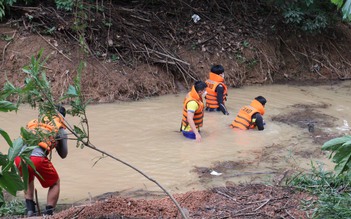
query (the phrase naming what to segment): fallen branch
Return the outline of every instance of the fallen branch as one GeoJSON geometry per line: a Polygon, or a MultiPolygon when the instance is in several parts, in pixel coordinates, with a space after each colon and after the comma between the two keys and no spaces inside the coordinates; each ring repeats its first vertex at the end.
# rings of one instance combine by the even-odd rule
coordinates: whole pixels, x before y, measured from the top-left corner
{"type": "Polygon", "coordinates": [[[333,66],[328,58],[324,53],[323,55],[324,57],[328,63],[330,67],[333,67],[331,68],[335,70],[334,71],[338,76],[338,78],[341,78],[340,74],[337,72],[340,72],[337,68],[333,66]]]}
{"type": "Polygon", "coordinates": [[[177,66],[179,70],[185,73],[191,78],[196,81],[197,80],[192,74],[188,73],[188,71],[186,69],[185,70],[183,66],[178,63],[176,63],[177,66]]]}
{"type": "Polygon", "coordinates": [[[62,51],[57,48],[45,38],[37,31],[36,33],[50,45],[50,46],[56,50],[67,59],[71,62],[73,62],[71,59],[64,54],[63,53],[62,51]]]}
{"type": "Polygon", "coordinates": [[[259,215],[259,213],[245,213],[243,214],[237,214],[231,216],[233,217],[246,216],[259,215]]]}
{"type": "Polygon", "coordinates": [[[222,178],[228,178],[240,176],[253,175],[269,174],[275,174],[280,172],[276,172],[274,171],[272,172],[251,172],[253,173],[247,172],[238,174],[228,175],[230,176],[225,176],[222,178]]]}
{"type": "MultiPolygon", "coordinates": [[[[90,55],[96,60],[97,60],[97,61],[106,71],[107,72],[108,72],[108,68],[104,65],[103,65],[99,59],[95,56],[85,41],[85,37],[84,39],[84,44],[85,48],[89,51],[90,55]]],[[[69,32],[68,33],[69,35],[79,43],[80,43],[80,40],[78,39],[69,32]]]]}
{"type": "Polygon", "coordinates": [[[237,203],[238,203],[236,199],[228,195],[227,194],[220,191],[216,190],[216,194],[217,193],[226,197],[230,199],[231,200],[232,200],[237,203]]]}
{"type": "Polygon", "coordinates": [[[280,39],[286,47],[287,49],[292,55],[295,59],[296,61],[300,61],[299,60],[293,52],[285,42],[282,38],[283,37],[279,36],[280,39]]]}
{"type": "Polygon", "coordinates": [[[344,62],[350,67],[351,67],[351,64],[347,61],[348,60],[343,57],[345,56],[342,56],[340,52],[337,48],[332,41],[329,40],[329,42],[335,49],[344,62]]]}
{"type": "Polygon", "coordinates": [[[266,205],[271,199],[267,199],[266,202],[261,205],[257,208],[252,211],[256,211],[260,209],[266,205]]]}
{"type": "Polygon", "coordinates": [[[85,209],[85,206],[82,206],[81,209],[80,209],[76,212],[72,218],[74,219],[78,218],[79,214],[85,209]]]}
{"type": "Polygon", "coordinates": [[[3,50],[2,56],[2,60],[1,69],[4,64],[5,60],[5,53],[7,48],[10,44],[14,38],[16,34],[17,31],[15,31],[12,36],[10,41],[6,44],[3,50]]]}
{"type": "Polygon", "coordinates": [[[139,17],[135,15],[130,15],[130,16],[143,21],[150,22],[151,22],[151,20],[140,17],[139,17]]]}
{"type": "Polygon", "coordinates": [[[291,212],[290,214],[285,208],[285,212],[292,218],[295,219],[295,218],[292,214],[291,216],[291,212]]]}
{"type": "Polygon", "coordinates": [[[171,56],[167,54],[162,53],[152,49],[149,49],[150,52],[153,52],[157,54],[162,55],[166,57],[182,63],[186,65],[190,66],[190,64],[184,61],[177,58],[171,56]]]}

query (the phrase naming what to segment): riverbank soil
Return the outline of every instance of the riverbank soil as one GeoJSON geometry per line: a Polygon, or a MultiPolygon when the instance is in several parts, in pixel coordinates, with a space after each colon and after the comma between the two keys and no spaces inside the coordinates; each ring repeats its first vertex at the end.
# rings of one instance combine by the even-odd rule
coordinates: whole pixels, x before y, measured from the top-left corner
{"type": "MultiPolygon", "coordinates": [[[[181,206],[185,215],[190,218],[266,218],[306,218],[312,213],[298,207],[303,199],[307,202],[315,201],[315,197],[299,192],[295,191],[291,188],[275,186],[268,186],[260,184],[251,184],[247,185],[240,185],[217,188],[207,191],[197,191],[173,196],[181,206]]],[[[136,218],[182,218],[176,207],[170,198],[162,198],[150,200],[139,200],[127,198],[116,197],[112,197],[92,204],[86,204],[74,207],[56,214],[52,218],[136,218]]]]}
{"type": "MultiPolygon", "coordinates": [[[[16,12],[0,24],[0,85],[7,80],[18,86],[24,82],[25,75],[21,69],[30,63],[31,57],[36,57],[41,50],[43,59],[47,58],[43,66],[55,96],[58,97],[64,93],[77,75],[77,70],[81,61],[85,63],[81,76],[82,94],[94,103],[137,100],[142,98],[180,92],[189,89],[194,80],[205,80],[212,64],[222,64],[225,69],[225,80],[229,87],[236,88],[246,85],[279,83],[314,84],[351,79],[351,49],[351,34],[349,25],[341,23],[321,34],[311,35],[287,28],[273,8],[266,8],[255,1],[236,1],[229,7],[205,1],[191,1],[187,4],[183,1],[144,1],[153,3],[141,3],[137,0],[130,3],[109,3],[102,1],[96,10],[83,10],[76,13],[55,10],[50,0],[37,7],[15,7],[11,9],[16,12]],[[201,19],[196,23],[191,17],[196,13],[201,19]]],[[[289,188],[279,186],[287,173],[277,173],[275,187],[255,184],[243,185],[235,185],[229,182],[227,187],[175,195],[183,210],[192,218],[306,218],[309,213],[303,210],[300,200],[312,201],[314,197],[301,193],[289,188]]],[[[108,195],[88,201],[56,214],[53,218],[174,218],[181,216],[169,198],[162,197],[152,200],[136,199],[108,195]]],[[[299,126],[309,131],[316,142],[321,143],[335,136],[324,135],[316,126],[313,118],[323,118],[323,114],[315,117],[313,109],[324,106],[298,106],[302,111],[297,111],[299,118],[305,116],[306,124],[293,124],[295,116],[289,115],[272,118],[278,121],[299,126]]],[[[210,167],[199,167],[195,170],[199,175],[199,180],[203,179],[209,171],[210,167]]],[[[229,161],[215,167],[222,171],[234,164],[229,161]]],[[[310,152],[316,155],[322,152],[318,150],[310,152]]],[[[322,121],[332,121],[331,117],[322,121]]],[[[267,147],[267,151],[276,149],[267,147]]]]}
{"type": "Polygon", "coordinates": [[[230,88],[251,84],[285,83],[295,81],[301,83],[351,79],[351,53],[347,46],[351,44],[350,25],[341,23],[320,34],[313,35],[299,32],[289,28],[275,12],[273,8],[268,8],[255,2],[250,3],[234,2],[230,9],[230,14],[223,13],[224,8],[201,1],[193,1],[187,4],[182,1],[172,1],[171,3],[160,1],[155,5],[137,2],[125,5],[111,4],[99,5],[106,10],[84,10],[78,18],[73,13],[55,10],[49,1],[37,7],[17,7],[13,9],[16,15],[0,24],[0,72],[0,84],[8,79],[16,84],[22,83],[25,76],[21,69],[30,63],[30,58],[43,49],[43,58],[48,57],[43,67],[51,83],[54,92],[57,96],[63,93],[76,76],[79,64],[83,61],[87,64],[82,71],[82,89],[86,98],[91,98],[93,102],[112,102],[118,100],[137,100],[141,98],[179,92],[189,89],[194,80],[205,80],[212,64],[222,64],[225,69],[226,82],[230,88]],[[202,19],[195,23],[190,17],[196,12],[202,19]]]}

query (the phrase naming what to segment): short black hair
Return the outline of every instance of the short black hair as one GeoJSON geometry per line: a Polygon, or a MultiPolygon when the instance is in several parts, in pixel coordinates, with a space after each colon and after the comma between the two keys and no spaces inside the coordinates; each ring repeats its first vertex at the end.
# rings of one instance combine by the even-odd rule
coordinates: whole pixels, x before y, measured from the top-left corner
{"type": "Polygon", "coordinates": [[[206,89],[207,85],[205,82],[201,81],[196,81],[194,85],[196,91],[198,92],[203,90],[206,89]]]}
{"type": "Polygon", "coordinates": [[[62,115],[64,118],[66,114],[66,110],[65,107],[64,107],[60,104],[55,106],[57,107],[56,108],[59,113],[62,114],[62,115]]]}
{"type": "Polygon", "coordinates": [[[254,99],[260,102],[264,107],[267,101],[263,96],[258,96],[254,99]]]}
{"type": "Polygon", "coordinates": [[[221,65],[213,65],[211,68],[211,72],[217,74],[222,74],[224,71],[224,67],[221,65]]]}

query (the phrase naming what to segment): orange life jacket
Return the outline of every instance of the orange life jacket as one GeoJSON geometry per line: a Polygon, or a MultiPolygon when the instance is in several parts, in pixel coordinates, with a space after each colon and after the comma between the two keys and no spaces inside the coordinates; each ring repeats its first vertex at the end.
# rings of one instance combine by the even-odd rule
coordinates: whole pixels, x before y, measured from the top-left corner
{"type": "MultiPolygon", "coordinates": [[[[50,121],[48,117],[44,116],[39,122],[38,119],[34,119],[28,122],[26,128],[33,132],[34,132],[39,129],[42,131],[49,133],[58,133],[59,129],[62,128],[66,128],[65,123],[64,125],[64,120],[61,115],[57,115],[59,116],[54,116],[50,121]]],[[[50,136],[49,139],[45,139],[44,141],[38,143],[38,146],[42,147],[44,150],[50,152],[56,146],[55,137],[56,136],[50,136]]]]}
{"type": "Polygon", "coordinates": [[[206,107],[215,109],[219,108],[219,104],[217,100],[217,94],[216,89],[218,85],[222,85],[224,89],[223,98],[223,105],[227,99],[227,87],[224,83],[224,78],[214,73],[210,72],[209,75],[209,79],[206,80],[207,88],[206,87],[207,94],[205,98],[206,100],[206,107]]]}
{"type": "Polygon", "coordinates": [[[252,129],[256,127],[255,121],[252,120],[252,118],[253,114],[258,113],[259,113],[264,116],[265,110],[263,106],[259,101],[255,100],[253,100],[249,106],[245,106],[241,108],[238,114],[234,120],[231,125],[232,128],[238,128],[242,130],[247,130],[251,128],[252,129]]]}
{"type": "Polygon", "coordinates": [[[203,123],[204,110],[204,106],[202,98],[196,91],[194,87],[193,85],[191,90],[186,96],[183,103],[183,110],[182,125],[186,128],[189,124],[187,120],[188,113],[187,108],[187,103],[190,101],[196,101],[199,107],[198,108],[195,112],[193,117],[196,128],[202,127],[203,123]]]}

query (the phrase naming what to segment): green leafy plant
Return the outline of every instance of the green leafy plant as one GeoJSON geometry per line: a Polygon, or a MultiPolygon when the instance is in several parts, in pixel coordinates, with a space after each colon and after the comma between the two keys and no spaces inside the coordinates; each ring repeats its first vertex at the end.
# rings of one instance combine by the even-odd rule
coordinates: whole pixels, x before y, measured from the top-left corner
{"type": "Polygon", "coordinates": [[[322,149],[323,150],[332,152],[328,158],[332,158],[332,161],[337,164],[336,165],[334,169],[336,173],[336,175],[339,175],[345,173],[351,176],[351,136],[347,135],[342,137],[332,139],[323,144],[322,149]]]}
{"type": "Polygon", "coordinates": [[[265,2],[269,5],[273,5],[283,17],[283,21],[291,26],[306,32],[311,33],[317,33],[321,32],[330,26],[336,23],[340,16],[338,13],[337,9],[343,5],[343,8],[347,6],[347,2],[351,2],[351,0],[346,0],[344,5],[343,0],[320,1],[314,0],[297,0],[293,1],[275,0],[268,0],[265,2]]]}
{"type": "Polygon", "coordinates": [[[331,152],[329,157],[336,165],[333,172],[329,171],[324,171],[321,167],[317,168],[312,164],[312,171],[309,173],[300,174],[293,177],[289,184],[297,188],[311,193],[319,197],[317,200],[312,200],[304,204],[308,204],[307,210],[312,210],[313,212],[312,218],[351,218],[351,210],[349,206],[351,206],[351,198],[350,194],[351,190],[350,184],[351,180],[351,136],[347,135],[342,137],[332,139],[324,143],[322,147],[322,150],[331,152]]]}
{"type": "Polygon", "coordinates": [[[55,26],[47,29],[46,28],[45,34],[51,35],[56,31],[56,27],[55,26]]]}
{"type": "Polygon", "coordinates": [[[5,11],[6,7],[11,6],[17,1],[14,0],[0,0],[0,20],[2,20],[2,19],[5,15],[6,14],[5,11]]]}
{"type": "Polygon", "coordinates": [[[74,6],[74,2],[76,1],[70,0],[57,0],[55,1],[57,9],[62,9],[66,11],[72,11],[74,6]]]}
{"type": "Polygon", "coordinates": [[[10,201],[3,204],[0,208],[0,215],[1,217],[17,215],[23,215],[25,212],[26,208],[23,202],[24,201],[19,201],[16,199],[11,201],[10,201]]]}
{"type": "Polygon", "coordinates": [[[8,8],[13,5],[17,2],[23,3],[26,4],[31,4],[32,2],[32,0],[17,0],[19,1],[15,0],[0,0],[0,20],[2,20],[6,13],[5,12],[6,8],[8,8]]]}
{"type": "Polygon", "coordinates": [[[82,31],[84,32],[88,26],[88,21],[87,23],[88,18],[89,18],[87,13],[85,11],[81,10],[80,10],[75,13],[75,19],[74,23],[73,30],[78,31],[82,31]]]}
{"type": "Polygon", "coordinates": [[[301,0],[287,3],[282,7],[283,11],[283,15],[286,23],[291,24],[307,32],[313,33],[314,32],[320,32],[328,27],[329,23],[333,21],[336,14],[334,13],[335,9],[331,3],[311,0],[301,0]]]}
{"type": "Polygon", "coordinates": [[[258,63],[258,60],[254,58],[253,59],[247,60],[247,64],[250,69],[254,68],[258,63]]]}
{"type": "Polygon", "coordinates": [[[333,172],[323,170],[323,165],[319,165],[317,166],[312,163],[311,171],[306,173],[301,173],[296,175],[292,177],[288,185],[300,190],[311,193],[318,198],[307,200],[302,200],[303,207],[306,211],[312,213],[311,218],[316,218],[320,219],[325,218],[351,218],[351,210],[349,206],[351,205],[351,196],[349,195],[351,190],[350,183],[351,178],[347,175],[340,175],[336,176],[333,172]]]}
{"type": "Polygon", "coordinates": [[[8,42],[13,40],[13,38],[14,37],[3,34],[1,34],[0,36],[0,40],[1,39],[8,42]]]}
{"type": "Polygon", "coordinates": [[[346,20],[351,21],[351,0],[345,0],[347,1],[341,0],[331,0],[331,2],[335,4],[339,10],[341,7],[341,11],[343,15],[343,19],[346,20]]]}
{"type": "Polygon", "coordinates": [[[120,58],[118,55],[114,54],[112,54],[110,58],[111,61],[114,62],[118,61],[120,58]]]}
{"type": "Polygon", "coordinates": [[[243,54],[241,52],[237,52],[235,55],[235,59],[239,62],[237,63],[245,63],[246,59],[244,55],[243,57],[243,54]]]}
{"type": "Polygon", "coordinates": [[[250,45],[251,44],[247,41],[245,40],[241,43],[244,48],[248,48],[250,45]]]}

